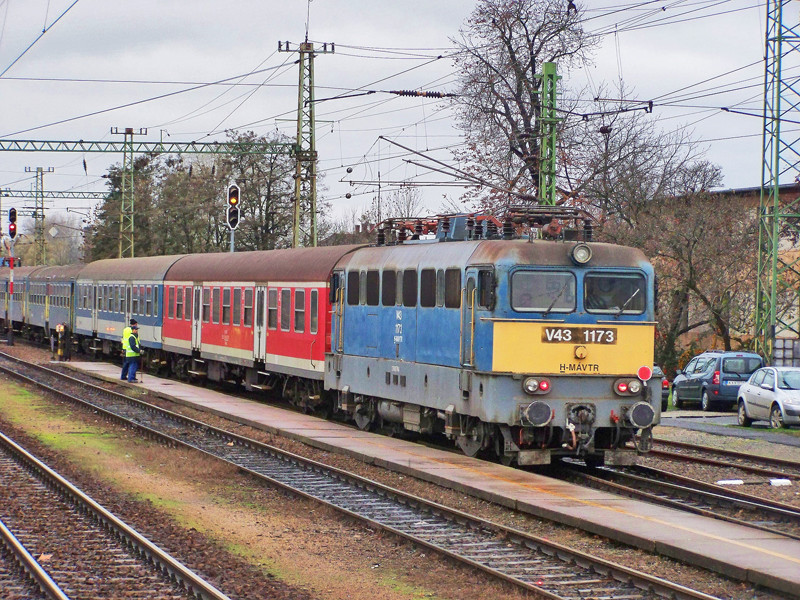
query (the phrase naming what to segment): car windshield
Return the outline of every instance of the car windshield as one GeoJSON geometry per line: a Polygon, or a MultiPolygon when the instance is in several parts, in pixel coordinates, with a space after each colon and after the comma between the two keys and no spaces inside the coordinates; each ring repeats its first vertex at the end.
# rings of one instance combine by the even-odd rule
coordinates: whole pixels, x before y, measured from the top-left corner
{"type": "Polygon", "coordinates": [[[576,283],[574,275],[568,272],[542,271],[517,271],[512,274],[511,285],[511,302],[512,308],[518,311],[556,312],[561,313],[575,311],[576,283]]]}
{"type": "Polygon", "coordinates": [[[640,314],[644,312],[646,305],[646,290],[644,277],[638,274],[604,273],[593,273],[587,275],[584,280],[584,302],[587,312],[596,313],[640,314]]]}
{"type": "Polygon", "coordinates": [[[761,359],[754,357],[733,357],[723,359],[723,371],[727,373],[743,375],[749,375],[758,369],[762,366],[761,359]]]}
{"type": "Polygon", "coordinates": [[[779,371],[778,378],[780,389],[791,390],[800,390],[800,371],[779,371]]]}

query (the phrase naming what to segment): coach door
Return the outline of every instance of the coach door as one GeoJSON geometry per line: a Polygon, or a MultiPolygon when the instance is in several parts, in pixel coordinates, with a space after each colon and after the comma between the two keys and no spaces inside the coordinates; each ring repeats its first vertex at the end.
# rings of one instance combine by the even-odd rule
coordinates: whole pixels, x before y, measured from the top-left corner
{"type": "Polygon", "coordinates": [[[92,296],[91,300],[92,314],[92,331],[97,334],[98,328],[98,310],[99,306],[98,293],[98,286],[93,284],[92,289],[92,296]]]}
{"type": "Polygon", "coordinates": [[[193,286],[192,337],[192,349],[199,351],[201,343],[202,317],[201,311],[203,287],[201,286],[193,286]]]}
{"type": "Polygon", "coordinates": [[[461,306],[461,365],[465,367],[474,367],[474,337],[476,313],[477,277],[477,269],[467,269],[466,279],[461,306]]]}
{"type": "Polygon", "coordinates": [[[266,320],[267,308],[266,304],[267,300],[267,286],[257,286],[255,302],[256,306],[254,328],[254,360],[265,362],[266,355],[267,335],[266,320]]]}

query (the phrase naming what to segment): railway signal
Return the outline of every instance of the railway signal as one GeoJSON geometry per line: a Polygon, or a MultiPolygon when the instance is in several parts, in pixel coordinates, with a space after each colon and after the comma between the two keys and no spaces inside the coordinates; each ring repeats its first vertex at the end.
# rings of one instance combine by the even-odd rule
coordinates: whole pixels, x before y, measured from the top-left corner
{"type": "Polygon", "coordinates": [[[227,201],[228,205],[227,209],[226,218],[227,225],[230,231],[230,251],[234,253],[234,232],[238,227],[240,220],[240,188],[236,183],[231,183],[227,189],[227,201]]]}
{"type": "Polygon", "coordinates": [[[12,240],[16,237],[17,231],[17,227],[16,223],[17,217],[17,210],[13,207],[9,209],[8,217],[9,221],[9,225],[8,232],[9,236],[12,240]]]}

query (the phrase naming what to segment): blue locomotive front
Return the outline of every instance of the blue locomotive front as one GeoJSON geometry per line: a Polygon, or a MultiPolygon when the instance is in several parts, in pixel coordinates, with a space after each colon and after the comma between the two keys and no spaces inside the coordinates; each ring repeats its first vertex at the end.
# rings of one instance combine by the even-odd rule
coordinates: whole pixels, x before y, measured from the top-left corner
{"type": "Polygon", "coordinates": [[[506,463],[544,464],[559,456],[579,456],[591,463],[628,464],[649,448],[651,428],[660,418],[660,387],[651,384],[654,338],[654,272],[641,251],[625,247],[567,239],[487,239],[477,236],[458,241],[446,233],[431,239],[362,248],[350,254],[337,267],[332,278],[333,320],[331,352],[326,356],[326,388],[337,391],[339,409],[348,412],[360,428],[386,428],[447,435],[469,456],[492,453],[506,463]]]}

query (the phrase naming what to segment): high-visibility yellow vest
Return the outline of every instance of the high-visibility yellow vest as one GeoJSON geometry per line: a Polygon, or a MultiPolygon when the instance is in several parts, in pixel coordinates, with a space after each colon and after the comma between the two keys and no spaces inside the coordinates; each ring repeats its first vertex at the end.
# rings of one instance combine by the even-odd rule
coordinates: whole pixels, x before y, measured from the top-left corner
{"type": "Polygon", "coordinates": [[[129,326],[124,328],[122,335],[122,349],[127,353],[130,349],[129,342],[129,338],[132,332],[131,326],[130,328],[129,326]]]}
{"type": "MultiPolygon", "coordinates": [[[[137,357],[141,354],[132,350],[129,343],[130,336],[127,337],[125,342],[127,346],[126,349],[126,357],[137,357]]],[[[136,342],[137,347],[139,347],[139,340],[138,335],[134,334],[136,342]]]]}

